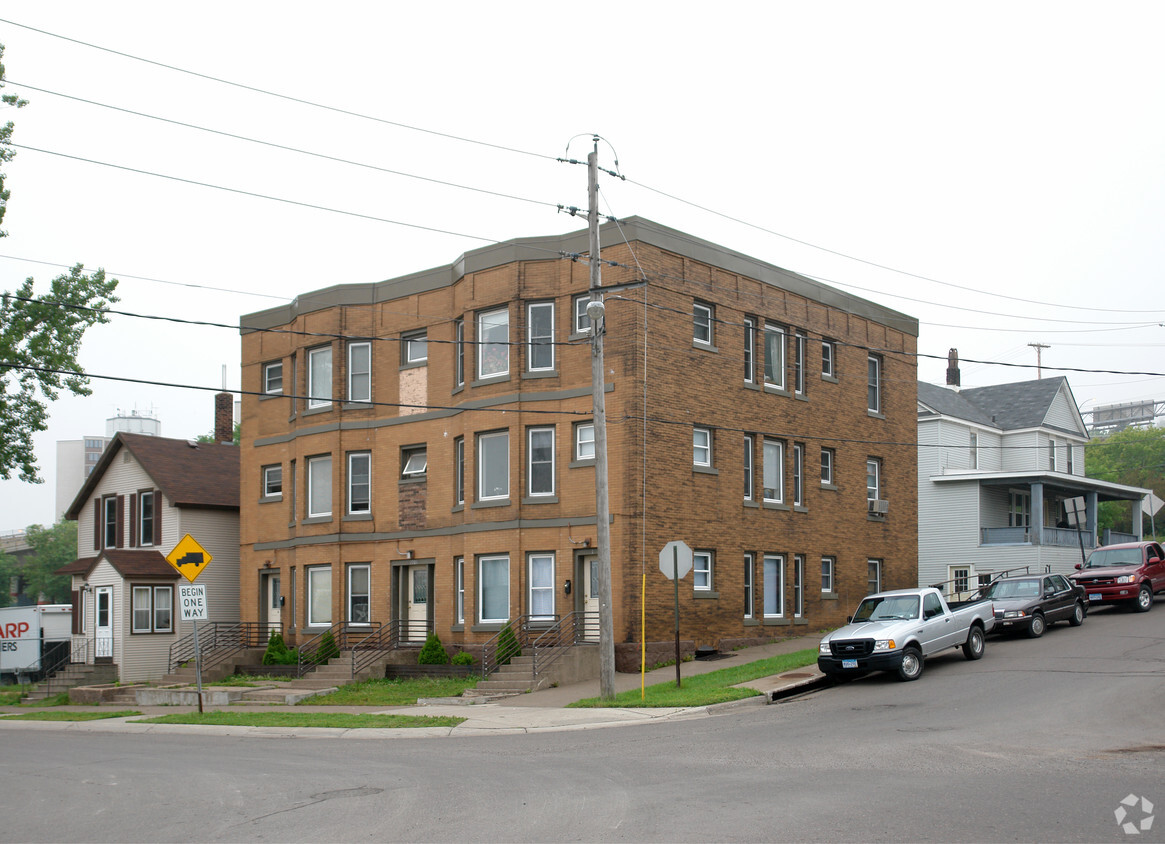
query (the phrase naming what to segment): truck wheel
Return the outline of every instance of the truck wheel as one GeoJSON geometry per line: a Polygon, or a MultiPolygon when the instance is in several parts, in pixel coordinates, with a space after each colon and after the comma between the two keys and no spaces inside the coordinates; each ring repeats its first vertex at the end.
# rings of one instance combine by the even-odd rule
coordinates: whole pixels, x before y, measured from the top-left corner
{"type": "Polygon", "coordinates": [[[914,647],[907,647],[904,652],[902,661],[897,673],[900,680],[905,681],[912,681],[917,679],[922,674],[924,665],[924,660],[920,651],[914,647]]]}
{"type": "Polygon", "coordinates": [[[1069,624],[1074,627],[1077,627],[1083,624],[1085,616],[1084,610],[1082,605],[1078,600],[1074,605],[1072,612],[1069,618],[1069,624]]]}
{"type": "Polygon", "coordinates": [[[976,660],[983,657],[985,650],[985,635],[982,628],[976,624],[971,627],[966,641],[962,646],[962,650],[964,655],[967,660],[976,660]]]}
{"type": "Polygon", "coordinates": [[[1149,584],[1142,584],[1133,605],[1136,612],[1147,612],[1153,607],[1153,593],[1149,584]]]}
{"type": "Polygon", "coordinates": [[[1046,624],[1043,614],[1036,613],[1032,618],[1026,634],[1030,638],[1038,638],[1042,636],[1046,629],[1046,624]]]}

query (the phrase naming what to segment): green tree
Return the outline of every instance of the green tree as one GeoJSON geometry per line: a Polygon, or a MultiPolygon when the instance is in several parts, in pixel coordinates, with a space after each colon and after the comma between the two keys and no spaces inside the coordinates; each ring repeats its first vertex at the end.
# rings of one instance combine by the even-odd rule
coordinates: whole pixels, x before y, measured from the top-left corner
{"type": "Polygon", "coordinates": [[[75,560],[77,555],[77,523],[63,519],[51,527],[36,525],[28,527],[26,531],[28,543],[32,548],[31,553],[20,558],[7,554],[0,554],[0,601],[9,602],[9,584],[13,575],[24,579],[24,593],[35,600],[44,600],[50,603],[69,603],[71,599],[71,577],[53,574],[57,569],[75,560]]]}
{"type": "MultiPolygon", "coordinates": [[[[195,440],[200,443],[216,443],[215,433],[213,430],[209,433],[200,435],[195,440]]],[[[239,423],[234,423],[233,428],[233,445],[240,445],[241,428],[239,423]]]]}
{"type": "MultiPolygon", "coordinates": [[[[0,309],[0,478],[9,479],[16,469],[22,481],[40,483],[32,441],[33,435],[47,429],[47,402],[55,400],[63,388],[78,396],[88,396],[92,392],[77,360],[83,335],[91,325],[109,322],[103,310],[119,300],[113,294],[118,281],[106,279],[103,269],[87,276],[80,264],[53,280],[48,296],[35,297],[33,278],[29,278],[13,295],[5,291],[0,309]]],[[[10,144],[15,124],[11,120],[0,128],[0,168],[16,155],[10,144]]],[[[10,194],[0,170],[0,223],[6,210],[10,194]]],[[[13,94],[2,94],[0,100],[9,106],[22,107],[28,102],[13,94]]],[[[0,90],[4,87],[4,66],[0,62],[0,90]]],[[[4,49],[0,44],[0,60],[4,49]]]]}
{"type": "MultiPolygon", "coordinates": [[[[1151,489],[1161,498],[1165,498],[1165,428],[1129,428],[1088,444],[1086,448],[1086,472],[1089,477],[1111,482],[1151,489]]],[[[1120,502],[1109,502],[1101,505],[1098,525],[1100,529],[1111,528],[1135,533],[1133,520],[1140,512],[1139,507],[1120,502]]],[[[1150,521],[1145,522],[1145,533],[1149,533],[1150,521]]],[[[1165,514],[1158,514],[1159,519],[1165,518],[1165,514]]],[[[1162,530],[1158,523],[1158,533],[1162,530]]]]}

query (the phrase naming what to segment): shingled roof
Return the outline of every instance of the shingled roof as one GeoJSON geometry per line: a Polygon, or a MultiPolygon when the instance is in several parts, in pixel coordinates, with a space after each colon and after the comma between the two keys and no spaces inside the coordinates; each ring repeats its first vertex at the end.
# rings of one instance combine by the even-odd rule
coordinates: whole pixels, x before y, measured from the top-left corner
{"type": "Polygon", "coordinates": [[[137,579],[177,579],[179,575],[176,569],[170,565],[158,550],[105,549],[96,556],[78,559],[53,572],[58,575],[77,574],[87,578],[102,558],[108,560],[115,570],[126,580],[137,579]]]}
{"type": "Polygon", "coordinates": [[[1038,427],[1045,424],[1052,404],[1062,387],[1069,390],[1066,377],[1051,378],[974,388],[957,391],[922,382],[918,384],[918,402],[938,414],[954,417],[1004,430],[1011,430],[1038,427]]]}
{"type": "Polygon", "coordinates": [[[107,447],[65,515],[75,520],[104,473],[121,449],[128,449],[173,506],[233,510],[239,509],[239,448],[233,445],[205,443],[118,432],[107,447]]]}

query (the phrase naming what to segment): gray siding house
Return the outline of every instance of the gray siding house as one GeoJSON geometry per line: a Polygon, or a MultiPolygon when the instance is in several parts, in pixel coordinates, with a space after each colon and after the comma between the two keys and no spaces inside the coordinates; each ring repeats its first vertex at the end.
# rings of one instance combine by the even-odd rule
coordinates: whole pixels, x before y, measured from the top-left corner
{"type": "MultiPolygon", "coordinates": [[[[1069,573],[1096,544],[1097,504],[1106,501],[1126,501],[1137,508],[1149,490],[1085,478],[1084,447],[1089,437],[1066,377],[1045,379],[962,390],[923,383],[918,384],[919,585],[947,584],[952,594],[975,588],[981,575],[1027,566],[1030,571],[1069,573]]],[[[1099,538],[1099,543],[1130,541],[1141,537],[1122,534],[1099,538]]]]}

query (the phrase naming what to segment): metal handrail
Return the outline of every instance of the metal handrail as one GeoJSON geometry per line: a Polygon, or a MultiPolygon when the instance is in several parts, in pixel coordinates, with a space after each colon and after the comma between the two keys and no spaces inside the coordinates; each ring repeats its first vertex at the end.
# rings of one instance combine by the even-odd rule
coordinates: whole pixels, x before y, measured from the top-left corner
{"type": "Polygon", "coordinates": [[[974,587],[968,582],[968,589],[961,591],[945,588],[958,582],[964,578],[956,578],[930,585],[940,591],[946,599],[962,594],[967,594],[967,601],[982,599],[985,589],[989,588],[995,581],[1008,576],[1022,574],[1045,574],[1050,572],[1050,565],[1036,566],[1043,570],[1039,572],[1031,572],[1033,566],[1029,564],[999,571],[976,573],[974,587]],[[983,582],[985,576],[987,581],[983,582]]]}
{"type": "MultiPolygon", "coordinates": [[[[220,663],[241,650],[266,646],[272,633],[281,631],[281,624],[277,622],[212,622],[199,627],[199,649],[202,653],[204,669],[220,663]]],[[[172,673],[195,657],[194,636],[192,632],[171,644],[169,651],[169,672],[172,673]]]]}
{"type": "Polygon", "coordinates": [[[57,660],[46,668],[42,665],[42,682],[49,679],[67,665],[87,662],[89,640],[81,638],[70,638],[70,648],[57,660]]]}
{"type": "Polygon", "coordinates": [[[530,646],[528,627],[531,619],[531,615],[527,614],[506,622],[498,632],[482,646],[482,679],[487,678],[503,664],[508,664],[512,658],[521,655],[523,646],[530,646]],[[502,644],[501,639],[508,629],[513,635],[516,642],[508,645],[502,644]]]}
{"type": "Polygon", "coordinates": [[[394,622],[387,625],[381,623],[370,633],[358,641],[351,643],[351,678],[355,679],[359,672],[376,661],[383,652],[397,648],[398,637],[398,629],[394,622]]]}
{"type": "Polygon", "coordinates": [[[589,641],[588,633],[598,622],[598,612],[572,612],[563,617],[552,627],[544,632],[531,643],[533,658],[533,673],[535,677],[545,673],[550,666],[564,655],[568,646],[573,646],[589,641]]]}
{"type": "Polygon", "coordinates": [[[321,647],[325,638],[330,634],[335,643],[338,650],[342,652],[346,649],[347,640],[346,631],[347,622],[342,621],[334,623],[327,628],[297,647],[297,677],[302,677],[308,672],[323,664],[319,660],[321,647]]]}

